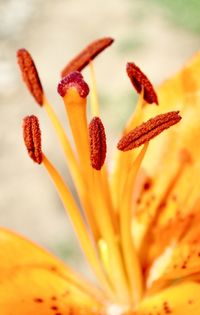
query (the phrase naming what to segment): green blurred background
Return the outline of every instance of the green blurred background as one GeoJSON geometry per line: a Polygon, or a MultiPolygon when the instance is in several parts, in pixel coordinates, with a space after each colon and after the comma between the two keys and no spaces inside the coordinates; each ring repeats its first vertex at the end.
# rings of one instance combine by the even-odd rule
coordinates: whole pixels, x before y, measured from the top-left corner
{"type": "MultiPolygon", "coordinates": [[[[136,97],[125,74],[125,62],[134,60],[152,80],[156,85],[179,69],[187,59],[199,49],[200,41],[200,0],[113,0],[109,1],[91,0],[19,0],[0,0],[1,27],[0,32],[0,90],[0,115],[1,119],[0,128],[0,224],[21,233],[51,250],[56,254],[65,259],[72,265],[85,272],[85,266],[69,221],[57,196],[56,192],[43,168],[34,164],[27,156],[22,140],[21,121],[24,116],[30,114],[37,114],[40,118],[43,135],[44,150],[57,166],[73,189],[65,164],[64,158],[50,124],[43,111],[36,105],[31,97],[27,92],[21,80],[16,63],[15,53],[18,48],[25,47],[30,51],[38,67],[42,82],[49,99],[53,104],[59,116],[67,128],[62,102],[58,96],[56,90],[60,71],[68,60],[74,56],[82,48],[91,41],[102,36],[113,36],[116,41],[114,45],[97,58],[95,65],[102,117],[106,128],[110,152],[114,148],[120,129],[134,108],[136,97]]],[[[87,70],[83,72],[88,81],[88,74],[87,70]]]]}

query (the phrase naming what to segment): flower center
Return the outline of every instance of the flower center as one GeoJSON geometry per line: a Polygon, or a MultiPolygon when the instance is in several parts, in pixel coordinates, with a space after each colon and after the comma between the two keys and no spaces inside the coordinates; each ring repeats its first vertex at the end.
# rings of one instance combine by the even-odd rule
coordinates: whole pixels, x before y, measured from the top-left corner
{"type": "Polygon", "coordinates": [[[144,287],[141,267],[134,243],[131,229],[132,215],[132,196],[137,175],[148,147],[149,141],[163,131],[180,121],[179,112],[171,112],[157,116],[135,128],[141,120],[142,110],[145,101],[152,103],[158,103],[156,94],[151,83],[138,67],[130,62],[127,67],[127,73],[136,90],[141,93],[135,114],[124,131],[124,135],[118,144],[118,163],[114,175],[110,175],[105,164],[106,152],[106,138],[104,126],[99,116],[99,107],[93,66],[91,60],[101,51],[112,43],[112,39],[108,38],[97,41],[90,45],[69,63],[62,72],[63,75],[67,74],[58,85],[58,91],[63,100],[75,146],[75,153],[60,122],[46,97],[39,79],[37,71],[30,55],[25,51],[18,53],[19,62],[25,82],[38,103],[45,109],[54,127],[65,154],[66,159],[83,211],[79,207],[68,186],[42,150],[41,145],[41,134],[38,119],[34,116],[27,116],[24,121],[24,140],[30,156],[34,161],[43,165],[53,180],[64,206],[72,222],[83,251],[102,288],[112,304],[107,311],[111,314],[121,313],[124,307],[136,305],[142,298],[144,287]],[[87,64],[90,64],[91,84],[91,110],[93,117],[88,125],[86,111],[89,88],[79,71],[87,64]],[[124,152],[142,146],[137,153],[124,152]]]}

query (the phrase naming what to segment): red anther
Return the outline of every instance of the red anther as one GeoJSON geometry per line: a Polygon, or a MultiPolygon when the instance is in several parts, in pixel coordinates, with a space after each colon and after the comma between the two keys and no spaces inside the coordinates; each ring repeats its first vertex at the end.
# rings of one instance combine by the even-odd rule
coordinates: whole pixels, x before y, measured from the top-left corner
{"type": "Polygon", "coordinates": [[[152,84],[148,78],[146,76],[140,69],[141,68],[137,67],[134,63],[127,63],[126,70],[131,82],[138,93],[141,93],[143,88],[144,92],[144,99],[147,103],[151,104],[152,103],[156,103],[158,106],[158,99],[155,91],[152,84]]]}
{"type": "Polygon", "coordinates": [[[127,151],[135,148],[140,146],[149,141],[156,136],[166,129],[177,123],[181,120],[181,116],[179,115],[179,111],[173,111],[167,113],[158,115],[155,117],[150,119],[146,122],[142,123],[142,124],[131,131],[121,139],[118,143],[117,148],[122,151],[127,151]]]}
{"type": "Polygon", "coordinates": [[[25,145],[27,149],[29,155],[33,161],[39,164],[41,164],[42,160],[41,139],[41,133],[39,125],[39,122],[37,117],[33,115],[32,115],[24,118],[23,123],[23,134],[25,145]]]}
{"type": "Polygon", "coordinates": [[[113,43],[114,40],[112,38],[108,37],[106,38],[102,38],[95,41],[91,43],[84,49],[74,58],[68,63],[62,71],[61,73],[61,77],[63,77],[67,75],[71,72],[77,71],[81,71],[83,68],[87,66],[90,61],[94,59],[97,55],[113,43]]]}
{"type": "Polygon", "coordinates": [[[41,106],[43,105],[43,98],[44,92],[43,94],[43,89],[37,70],[33,60],[31,56],[27,50],[25,49],[21,49],[17,51],[17,58],[19,66],[21,70],[23,79],[28,89],[32,95],[35,99],[37,103],[41,106]]]}
{"type": "Polygon", "coordinates": [[[94,117],[91,121],[89,125],[89,130],[90,150],[90,156],[91,164],[94,169],[99,170],[101,169],[104,163],[106,155],[107,148],[106,143],[106,139],[105,130],[100,118],[98,117],[94,117]]]}

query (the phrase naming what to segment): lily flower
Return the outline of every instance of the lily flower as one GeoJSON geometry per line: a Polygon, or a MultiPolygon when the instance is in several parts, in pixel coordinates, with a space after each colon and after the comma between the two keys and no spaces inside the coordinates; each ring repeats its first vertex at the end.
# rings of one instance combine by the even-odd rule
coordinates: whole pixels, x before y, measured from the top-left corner
{"type": "Polygon", "coordinates": [[[198,139],[200,135],[200,55],[198,54],[178,73],[156,90],[147,77],[134,62],[128,62],[126,70],[131,84],[139,94],[139,100],[134,113],[124,128],[116,149],[115,162],[111,171],[105,163],[107,148],[105,129],[99,113],[99,106],[93,64],[93,59],[114,41],[110,38],[103,38],[92,43],[77,55],[62,71],[62,78],[58,86],[58,92],[63,101],[74,142],[73,147],[57,116],[47,99],[35,65],[31,56],[25,49],[20,49],[17,54],[18,62],[26,85],[38,104],[45,110],[51,121],[65,154],[66,160],[79,200],[75,199],[61,175],[42,149],[42,137],[38,118],[32,114],[23,119],[23,135],[26,148],[32,160],[46,169],[54,184],[73,225],[82,250],[97,280],[95,285],[76,273],[59,260],[27,240],[5,229],[0,229],[0,315],[51,315],[94,314],[116,315],[120,314],[143,315],[185,314],[200,315],[200,272],[199,191],[200,171],[198,139]],[[85,81],[81,72],[88,64],[91,76],[90,88],[85,81]],[[91,116],[90,123],[86,113],[88,96],[90,96],[91,116]]]}

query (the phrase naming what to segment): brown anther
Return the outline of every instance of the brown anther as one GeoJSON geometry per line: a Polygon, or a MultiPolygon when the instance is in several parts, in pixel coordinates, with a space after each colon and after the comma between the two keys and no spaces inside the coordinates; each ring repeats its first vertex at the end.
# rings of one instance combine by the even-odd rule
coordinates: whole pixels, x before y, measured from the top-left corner
{"type": "Polygon", "coordinates": [[[44,95],[42,86],[36,67],[32,58],[28,51],[24,49],[21,49],[17,51],[17,58],[19,66],[21,70],[23,79],[28,89],[32,95],[35,99],[37,103],[41,106],[43,105],[43,95],[44,95]]]}
{"type": "Polygon", "coordinates": [[[107,147],[106,144],[106,139],[105,130],[100,118],[98,117],[94,117],[91,121],[89,125],[89,130],[90,150],[90,158],[91,164],[94,169],[99,170],[101,169],[103,165],[105,160],[107,147]]]}
{"type": "Polygon", "coordinates": [[[91,43],[85,48],[74,58],[68,63],[62,71],[61,73],[61,77],[63,77],[67,75],[71,72],[76,71],[80,71],[89,64],[90,61],[94,59],[97,55],[113,43],[114,40],[112,38],[108,37],[106,38],[102,38],[95,41],[91,43]]]}
{"type": "Polygon", "coordinates": [[[33,161],[39,164],[41,164],[42,160],[41,139],[41,133],[38,119],[36,116],[32,115],[24,118],[23,123],[23,136],[25,144],[26,147],[29,155],[33,161]]]}
{"type": "Polygon", "coordinates": [[[179,115],[179,111],[173,111],[167,113],[158,115],[155,117],[150,119],[146,122],[142,123],[142,124],[131,131],[120,140],[117,146],[118,149],[122,151],[127,151],[140,146],[149,141],[166,129],[177,123],[181,120],[181,116],[179,115]]]}
{"type": "Polygon", "coordinates": [[[141,93],[143,89],[144,93],[144,99],[147,103],[151,104],[154,103],[158,105],[158,100],[157,95],[152,84],[145,74],[140,70],[140,68],[133,63],[127,63],[126,70],[132,84],[138,93],[141,93]]]}

